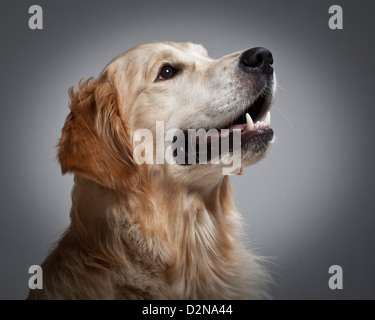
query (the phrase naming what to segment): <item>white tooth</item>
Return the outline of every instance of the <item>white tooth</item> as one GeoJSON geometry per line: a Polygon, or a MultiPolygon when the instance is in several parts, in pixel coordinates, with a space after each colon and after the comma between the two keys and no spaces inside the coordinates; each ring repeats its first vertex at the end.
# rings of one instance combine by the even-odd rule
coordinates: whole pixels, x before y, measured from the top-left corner
{"type": "Polygon", "coordinates": [[[246,115],[246,129],[247,131],[251,131],[254,127],[254,125],[253,121],[251,117],[247,112],[246,115]]]}
{"type": "Polygon", "coordinates": [[[270,112],[268,111],[264,121],[265,124],[269,126],[271,123],[271,119],[270,112]]]}

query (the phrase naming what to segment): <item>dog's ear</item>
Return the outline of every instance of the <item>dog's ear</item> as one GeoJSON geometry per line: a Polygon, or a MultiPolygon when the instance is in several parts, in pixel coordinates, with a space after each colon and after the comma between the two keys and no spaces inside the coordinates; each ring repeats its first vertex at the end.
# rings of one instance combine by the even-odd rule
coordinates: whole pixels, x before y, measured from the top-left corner
{"type": "Polygon", "coordinates": [[[67,172],[76,173],[109,188],[122,191],[129,191],[137,187],[139,181],[138,168],[137,164],[133,161],[132,148],[130,141],[129,132],[121,115],[121,111],[118,104],[118,96],[114,86],[105,74],[98,80],[90,79],[82,83],[80,82],[78,92],[70,87],[69,93],[71,101],[70,106],[71,111],[66,120],[62,131],[62,135],[58,147],[58,155],[63,175],[67,172]]]}

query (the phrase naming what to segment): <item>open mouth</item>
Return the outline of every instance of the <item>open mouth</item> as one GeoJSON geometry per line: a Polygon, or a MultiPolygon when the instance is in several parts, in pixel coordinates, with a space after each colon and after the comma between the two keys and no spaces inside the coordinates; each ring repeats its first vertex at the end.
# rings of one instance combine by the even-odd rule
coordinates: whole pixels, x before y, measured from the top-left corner
{"type": "Polygon", "coordinates": [[[224,130],[224,136],[225,135],[231,135],[233,131],[237,130],[241,130],[241,147],[244,147],[253,137],[260,136],[264,136],[265,141],[273,139],[273,131],[270,127],[271,121],[271,116],[269,111],[267,111],[270,105],[270,99],[266,94],[261,94],[242,114],[231,123],[221,128],[220,129],[219,134],[222,138],[223,136],[220,132],[223,132],[222,128],[223,129],[227,129],[229,130],[224,130]],[[265,114],[263,120],[259,120],[265,114]]]}
{"type": "Polygon", "coordinates": [[[200,134],[196,130],[190,129],[184,131],[183,139],[176,139],[172,142],[178,144],[173,154],[178,164],[187,164],[204,163],[220,157],[229,152],[231,156],[238,147],[243,151],[250,150],[254,153],[261,152],[268,146],[274,135],[273,131],[270,127],[271,121],[271,116],[268,110],[272,100],[270,95],[262,94],[233,121],[218,126],[213,130],[203,130],[205,134],[200,134]]]}

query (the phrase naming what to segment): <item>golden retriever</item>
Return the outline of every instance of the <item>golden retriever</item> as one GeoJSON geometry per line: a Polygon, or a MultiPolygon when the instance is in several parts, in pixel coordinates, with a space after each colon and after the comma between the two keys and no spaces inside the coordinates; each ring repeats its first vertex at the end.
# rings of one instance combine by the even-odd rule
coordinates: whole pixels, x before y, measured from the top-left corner
{"type": "Polygon", "coordinates": [[[229,177],[222,172],[228,163],[213,163],[211,156],[205,164],[159,163],[155,160],[157,146],[168,154],[168,144],[156,130],[157,121],[162,121],[165,129],[176,128],[185,133],[189,129],[227,129],[228,133],[238,132],[241,138],[240,153],[241,167],[257,162],[266,154],[273,140],[269,111],[273,100],[276,82],[274,74],[272,54],[266,48],[255,48],[227,55],[219,59],[211,59],[202,46],[190,43],[163,42],[140,45],[122,54],[111,61],[97,78],[81,82],[77,91],[70,89],[70,113],[67,117],[59,144],[58,155],[63,174],[70,172],[75,174],[75,184],[72,193],[71,224],[43,263],[43,289],[30,290],[28,299],[256,299],[267,298],[267,284],[270,279],[258,256],[245,248],[241,233],[241,216],[235,208],[229,177]],[[136,146],[134,136],[137,129],[147,129],[156,137],[151,144],[151,159],[139,164],[134,154],[136,146]]]}

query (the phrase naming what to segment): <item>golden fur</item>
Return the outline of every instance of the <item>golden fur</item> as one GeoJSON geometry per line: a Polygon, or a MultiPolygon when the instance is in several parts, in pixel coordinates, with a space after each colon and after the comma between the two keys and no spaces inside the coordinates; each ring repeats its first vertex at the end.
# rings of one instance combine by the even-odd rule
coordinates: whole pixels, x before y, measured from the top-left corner
{"type": "MultiPolygon", "coordinates": [[[[241,216],[235,208],[229,178],[221,174],[220,166],[201,165],[196,168],[173,165],[138,165],[133,161],[132,133],[138,128],[155,129],[155,120],[165,120],[168,126],[194,125],[194,118],[201,118],[201,124],[211,120],[201,114],[209,102],[212,107],[212,118],[219,117],[227,102],[213,93],[220,83],[226,81],[225,89],[231,81],[216,75],[225,71],[229,78],[235,73],[229,69],[240,54],[236,53],[217,60],[210,59],[203,47],[187,43],[158,43],[139,46],[114,59],[97,78],[80,83],[78,91],[70,90],[70,113],[67,117],[59,144],[58,156],[63,173],[70,172],[75,174],[75,183],[72,194],[71,224],[42,265],[44,280],[42,290],[30,290],[29,299],[254,299],[267,297],[265,286],[269,278],[256,255],[245,249],[240,232],[241,216]],[[155,75],[165,61],[175,60],[185,69],[179,80],[154,84],[155,75]]],[[[263,155],[256,154],[251,160],[247,159],[245,165],[258,161],[263,155]]]]}

